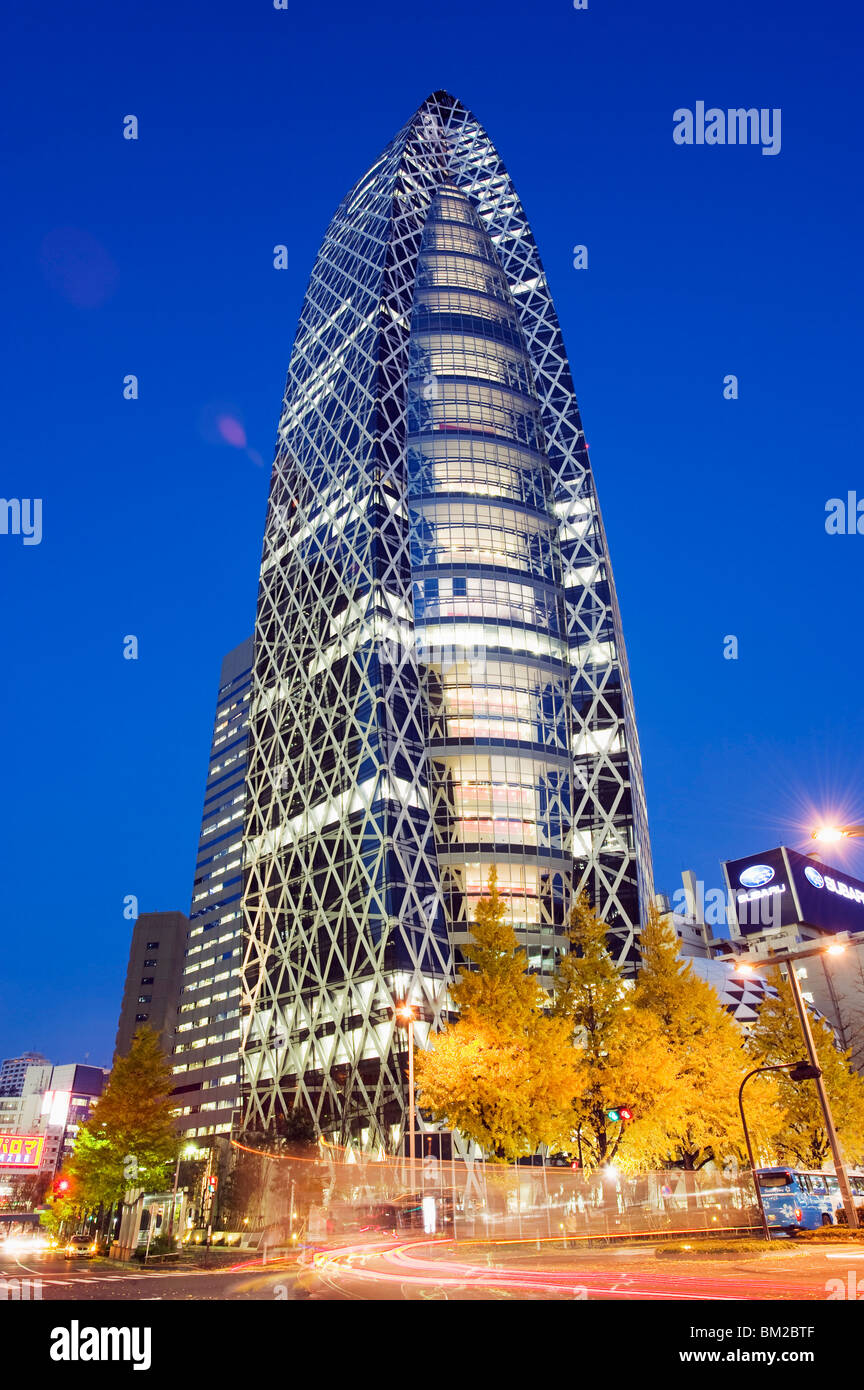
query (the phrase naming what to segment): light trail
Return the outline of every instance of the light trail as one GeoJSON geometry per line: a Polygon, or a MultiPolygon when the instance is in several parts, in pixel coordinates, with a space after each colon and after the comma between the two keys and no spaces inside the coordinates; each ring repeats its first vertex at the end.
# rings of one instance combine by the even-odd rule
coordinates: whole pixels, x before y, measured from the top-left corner
{"type": "MultiPolygon", "coordinates": [[[[432,1286],[445,1290],[507,1292],[532,1291],[541,1295],[645,1300],[766,1301],[824,1297],[821,1279],[810,1285],[808,1280],[793,1281],[776,1271],[760,1276],[736,1262],[728,1265],[728,1274],[700,1273],[691,1267],[630,1273],[598,1267],[577,1269],[515,1269],[438,1257],[434,1252],[445,1247],[454,1248],[451,1240],[400,1240],[390,1244],[354,1244],[317,1252],[311,1264],[332,1280],[355,1280],[423,1289],[432,1286]],[[432,1259],[423,1256],[424,1249],[432,1252],[432,1259]]],[[[520,1242],[501,1240],[489,1245],[537,1245],[527,1239],[520,1242]]],[[[788,1253],[777,1249],[778,1256],[788,1253]]]]}
{"type": "MultiPolygon", "coordinates": [[[[740,1291],[727,1292],[719,1280],[690,1279],[688,1291],[668,1287],[671,1280],[664,1276],[641,1275],[633,1277],[649,1287],[627,1286],[628,1275],[598,1270],[514,1270],[499,1266],[482,1266],[452,1259],[422,1259],[417,1252],[424,1248],[451,1245],[449,1241],[426,1240],[374,1246],[352,1245],[315,1253],[311,1261],[313,1269],[329,1280],[362,1280],[370,1283],[407,1285],[419,1289],[431,1285],[444,1289],[507,1291],[518,1290],[576,1298],[580,1296],[606,1296],[618,1299],[677,1300],[738,1301],[743,1297],[740,1291]],[[694,1295],[693,1285],[703,1286],[694,1295]]],[[[775,1280],[770,1286],[775,1298],[777,1286],[775,1280]]]]}

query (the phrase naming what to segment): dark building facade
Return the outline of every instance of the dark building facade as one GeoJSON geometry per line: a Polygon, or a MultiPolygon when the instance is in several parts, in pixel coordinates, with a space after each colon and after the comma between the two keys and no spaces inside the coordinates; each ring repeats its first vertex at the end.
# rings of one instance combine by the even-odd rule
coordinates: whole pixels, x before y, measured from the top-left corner
{"type": "Polygon", "coordinates": [[[170,1056],[173,1048],[178,996],[181,985],[188,921],[183,912],[175,911],[141,913],[134,923],[125,985],[115,1045],[115,1058],[128,1054],[135,1032],[146,1024],[159,1034],[163,1050],[170,1056]]]}
{"type": "Polygon", "coordinates": [[[447,985],[493,866],[532,967],[549,972],[575,896],[585,888],[604,917],[620,960],[634,962],[640,918],[654,891],[633,699],[605,534],[563,342],[536,245],[508,173],[482,127],[454,97],[439,92],[426,101],[338,208],[312,273],[291,357],[272,479],[259,586],[250,728],[244,887],[243,1044],[246,1126],[259,1129],[296,1103],[309,1109],[322,1129],[370,1146],[399,1144],[405,1105],[405,1039],[394,1019],[394,1004],[407,997],[417,1006],[420,1042],[447,1012],[447,985]]]}

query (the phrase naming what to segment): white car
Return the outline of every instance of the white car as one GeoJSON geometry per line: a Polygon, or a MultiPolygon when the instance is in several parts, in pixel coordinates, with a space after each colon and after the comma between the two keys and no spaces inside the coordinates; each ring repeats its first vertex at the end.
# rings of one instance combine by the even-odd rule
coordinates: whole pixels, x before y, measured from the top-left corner
{"type": "Polygon", "coordinates": [[[71,1236],[65,1247],[64,1253],[65,1259],[82,1258],[91,1258],[98,1253],[98,1243],[91,1236],[80,1234],[71,1236]]]}

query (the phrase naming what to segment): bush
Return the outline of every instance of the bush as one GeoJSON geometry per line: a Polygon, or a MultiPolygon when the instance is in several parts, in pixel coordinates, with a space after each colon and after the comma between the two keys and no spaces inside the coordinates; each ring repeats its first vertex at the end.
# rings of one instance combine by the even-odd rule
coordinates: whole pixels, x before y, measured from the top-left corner
{"type": "Polygon", "coordinates": [[[727,1240],[713,1238],[703,1239],[695,1238],[687,1243],[676,1242],[658,1246],[653,1253],[657,1256],[666,1257],[692,1257],[722,1255],[732,1255],[737,1256],[743,1253],[765,1253],[779,1247],[782,1242],[749,1237],[727,1240]]]}
{"type": "MultiPolygon", "coordinates": [[[[799,1242],[816,1243],[828,1242],[855,1243],[864,1241],[864,1228],[851,1229],[844,1223],[796,1233],[794,1239],[799,1242]]],[[[859,1220],[863,1219],[859,1214],[859,1220]]]]}
{"type": "Polygon", "coordinates": [[[159,1235],[152,1238],[148,1252],[146,1242],[142,1242],[135,1251],[135,1258],[143,1261],[149,1252],[149,1257],[174,1253],[177,1249],[177,1241],[172,1237],[165,1235],[159,1235]]]}

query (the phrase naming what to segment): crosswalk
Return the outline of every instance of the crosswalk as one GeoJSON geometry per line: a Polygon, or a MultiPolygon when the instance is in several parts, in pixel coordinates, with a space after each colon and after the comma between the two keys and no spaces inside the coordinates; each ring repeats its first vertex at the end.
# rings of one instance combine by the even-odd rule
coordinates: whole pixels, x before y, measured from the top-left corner
{"type": "MultiPolygon", "coordinates": [[[[50,1274],[36,1273],[30,1278],[37,1278],[43,1287],[74,1287],[91,1284],[140,1282],[146,1280],[188,1279],[195,1276],[212,1276],[224,1271],[217,1269],[180,1269],[182,1270],[145,1271],[131,1271],[127,1273],[78,1275],[68,1278],[57,1277],[50,1274]]],[[[13,1272],[0,1270],[0,1281],[21,1278],[21,1268],[13,1272]]]]}

